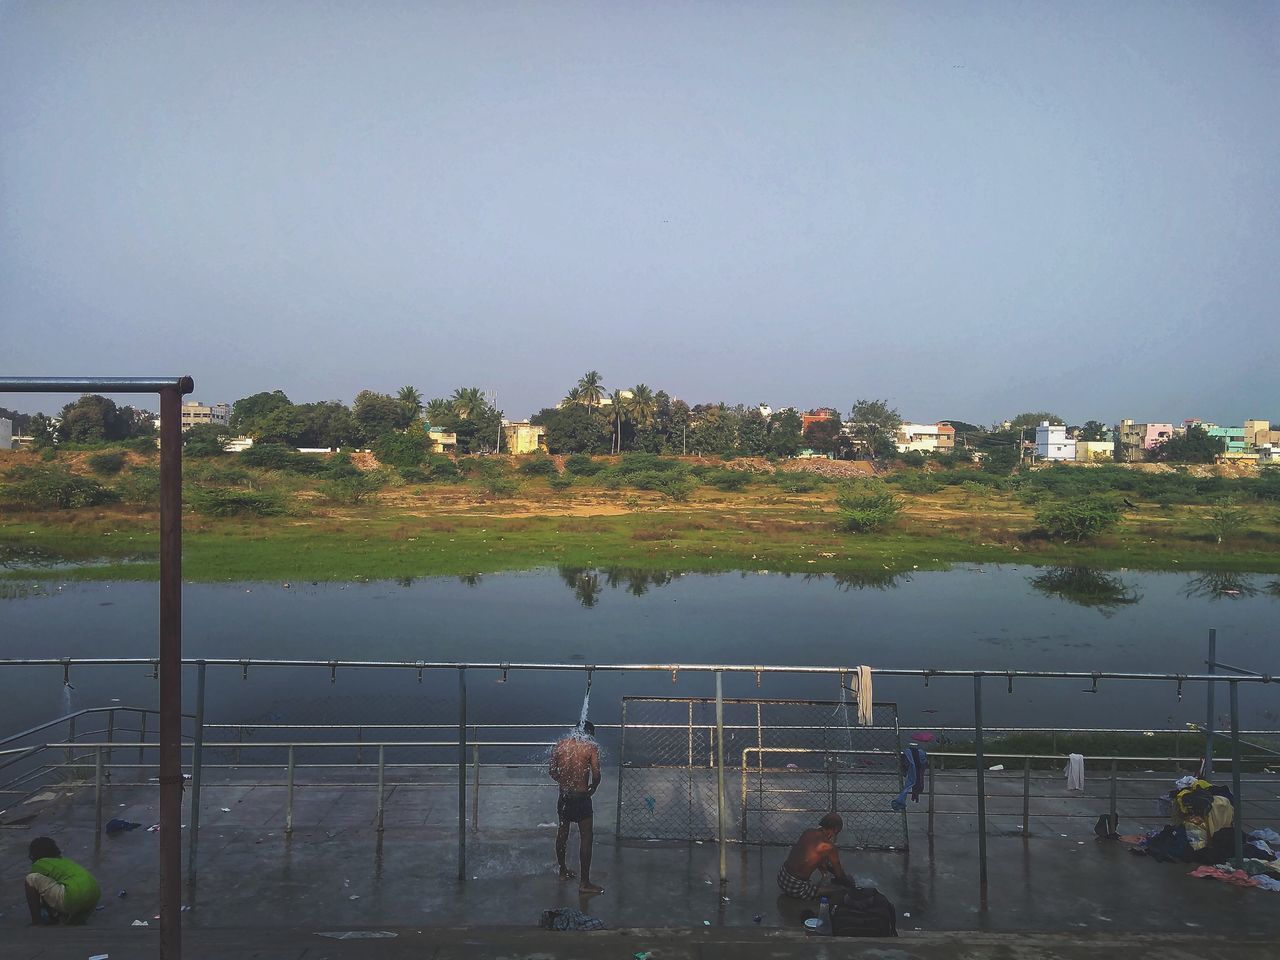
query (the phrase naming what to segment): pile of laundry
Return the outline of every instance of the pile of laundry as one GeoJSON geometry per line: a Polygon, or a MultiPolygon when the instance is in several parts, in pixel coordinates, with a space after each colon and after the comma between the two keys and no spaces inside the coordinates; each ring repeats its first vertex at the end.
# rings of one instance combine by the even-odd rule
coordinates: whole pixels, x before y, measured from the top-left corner
{"type": "Polygon", "coordinates": [[[1207,865],[1192,873],[1243,885],[1269,887],[1270,878],[1280,881],[1280,864],[1276,858],[1276,848],[1280,841],[1280,835],[1268,829],[1251,832],[1243,846],[1245,864],[1255,864],[1251,870],[1239,871],[1223,863],[1235,856],[1234,799],[1229,789],[1188,775],[1176,781],[1174,788],[1158,799],[1158,807],[1171,821],[1162,828],[1139,835],[1116,838],[1132,843],[1131,853],[1148,856],[1160,862],[1194,862],[1207,865]],[[1264,882],[1251,882],[1254,876],[1266,877],[1264,882]]]}

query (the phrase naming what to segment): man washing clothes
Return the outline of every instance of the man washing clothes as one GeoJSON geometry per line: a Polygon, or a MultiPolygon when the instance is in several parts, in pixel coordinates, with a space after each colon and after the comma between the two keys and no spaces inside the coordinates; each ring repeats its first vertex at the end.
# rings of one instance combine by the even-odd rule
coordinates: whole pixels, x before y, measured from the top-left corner
{"type": "Polygon", "coordinates": [[[571,880],[575,875],[566,867],[566,850],[571,824],[578,824],[580,843],[580,873],[579,892],[586,894],[601,894],[604,889],[590,881],[590,869],[592,856],[593,824],[592,798],[601,781],[599,747],[594,738],[594,725],[584,719],[575,730],[555,744],[550,758],[549,775],[560,786],[557,813],[559,824],[556,840],[556,850],[560,880],[571,880]]]}
{"type": "Polygon", "coordinates": [[[822,817],[817,828],[806,829],[794,844],[776,876],[779,888],[786,896],[800,900],[811,900],[838,890],[851,888],[855,885],[843,868],[835,841],[843,826],[842,817],[833,811],[822,817]],[[815,884],[811,879],[815,871],[820,871],[819,881],[815,884]]]}

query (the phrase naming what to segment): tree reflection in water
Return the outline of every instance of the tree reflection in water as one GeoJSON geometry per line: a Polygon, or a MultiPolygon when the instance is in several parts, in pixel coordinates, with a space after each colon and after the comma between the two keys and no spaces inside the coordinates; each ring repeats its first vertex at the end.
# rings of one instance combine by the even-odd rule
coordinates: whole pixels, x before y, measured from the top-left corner
{"type": "Polygon", "coordinates": [[[1246,574],[1228,571],[1210,571],[1190,577],[1183,590],[1183,595],[1189,598],[1206,598],[1210,600],[1226,599],[1238,599],[1242,597],[1253,597],[1259,593],[1259,589],[1246,574]]]}
{"type": "Polygon", "coordinates": [[[677,575],[674,571],[662,570],[644,570],[622,567],[609,567],[601,569],[562,566],[557,569],[564,583],[571,588],[579,602],[587,608],[596,606],[605,586],[615,589],[624,588],[633,596],[644,596],[650,588],[669,585],[677,575]]]}
{"type": "Polygon", "coordinates": [[[1118,577],[1094,568],[1072,566],[1068,567],[1051,567],[1028,580],[1034,588],[1045,594],[1055,596],[1074,604],[1098,610],[1105,617],[1113,617],[1120,607],[1139,603],[1142,596],[1118,577]]]}
{"type": "Polygon", "coordinates": [[[892,571],[881,569],[854,570],[831,574],[805,574],[803,578],[805,582],[831,579],[837,588],[843,592],[867,589],[887,590],[895,588],[911,579],[906,571],[892,571]]]}

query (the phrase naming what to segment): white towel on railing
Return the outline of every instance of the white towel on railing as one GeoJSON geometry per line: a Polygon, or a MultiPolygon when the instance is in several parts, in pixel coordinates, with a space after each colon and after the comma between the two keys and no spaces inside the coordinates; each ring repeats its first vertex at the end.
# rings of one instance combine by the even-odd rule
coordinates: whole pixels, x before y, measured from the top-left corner
{"type": "Polygon", "coordinates": [[[1082,754],[1072,753],[1068,757],[1068,763],[1064,770],[1066,777],[1068,790],[1084,790],[1084,758],[1082,754]]]}
{"type": "Polygon", "coordinates": [[[858,709],[858,721],[860,725],[867,726],[872,725],[874,720],[873,711],[872,672],[870,666],[862,665],[857,668],[857,687],[856,694],[858,709]]]}

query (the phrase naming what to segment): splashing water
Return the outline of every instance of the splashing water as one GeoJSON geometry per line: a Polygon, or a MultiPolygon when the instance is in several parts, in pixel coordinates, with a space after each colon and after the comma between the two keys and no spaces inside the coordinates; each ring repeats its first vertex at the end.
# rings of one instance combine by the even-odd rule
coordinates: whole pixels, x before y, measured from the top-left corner
{"type": "MultiPolygon", "coordinates": [[[[843,677],[841,677],[840,682],[841,705],[837,709],[843,712],[843,720],[847,737],[847,748],[852,751],[853,745],[852,729],[849,720],[849,709],[850,705],[849,696],[849,689],[843,677]]],[[[852,762],[853,757],[849,756],[847,761],[852,762]]]]}
{"type": "Polygon", "coordinates": [[[63,716],[69,715],[73,710],[73,700],[72,693],[73,687],[68,683],[64,683],[62,695],[63,707],[63,716]]]}
{"type": "Polygon", "coordinates": [[[581,710],[580,716],[578,722],[578,729],[582,730],[587,721],[589,708],[591,688],[591,680],[588,679],[581,710]]]}

